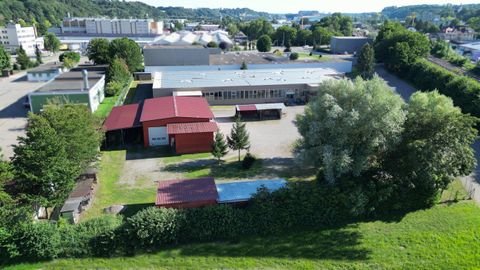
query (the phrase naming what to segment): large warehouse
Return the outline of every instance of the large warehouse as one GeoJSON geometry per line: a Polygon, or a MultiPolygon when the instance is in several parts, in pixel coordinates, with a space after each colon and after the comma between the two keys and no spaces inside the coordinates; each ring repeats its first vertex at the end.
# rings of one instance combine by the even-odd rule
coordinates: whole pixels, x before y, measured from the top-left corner
{"type": "Polygon", "coordinates": [[[273,69],[251,70],[225,70],[200,72],[196,71],[170,72],[154,72],[153,93],[153,97],[176,96],[204,96],[210,105],[230,105],[264,103],[281,103],[295,101],[307,102],[309,96],[315,94],[320,82],[335,77],[340,77],[344,74],[333,69],[325,68],[316,68],[300,69],[273,69]]]}
{"type": "Polygon", "coordinates": [[[120,130],[121,141],[136,139],[139,134],[143,134],[143,143],[145,147],[154,146],[166,146],[170,145],[175,152],[179,154],[206,152],[211,151],[214,135],[218,128],[216,122],[212,121],[214,116],[205,99],[201,97],[185,97],[172,96],[149,99],[146,99],[142,106],[138,104],[134,104],[115,107],[107,118],[104,124],[104,128],[107,133],[107,143],[113,141],[112,137],[117,136],[120,130]]]}

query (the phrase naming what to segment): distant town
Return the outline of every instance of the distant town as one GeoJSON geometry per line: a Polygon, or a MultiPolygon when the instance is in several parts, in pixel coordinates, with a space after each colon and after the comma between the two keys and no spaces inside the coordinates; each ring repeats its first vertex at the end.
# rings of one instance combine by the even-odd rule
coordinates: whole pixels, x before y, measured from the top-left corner
{"type": "Polygon", "coordinates": [[[0,199],[0,269],[91,268],[126,269],[344,269],[468,269],[478,267],[480,248],[480,198],[478,124],[480,113],[480,5],[425,5],[384,8],[380,13],[327,13],[311,10],[290,14],[272,14],[245,9],[188,9],[180,7],[154,7],[138,2],[112,1],[28,1],[13,0],[0,2],[0,199]]]}

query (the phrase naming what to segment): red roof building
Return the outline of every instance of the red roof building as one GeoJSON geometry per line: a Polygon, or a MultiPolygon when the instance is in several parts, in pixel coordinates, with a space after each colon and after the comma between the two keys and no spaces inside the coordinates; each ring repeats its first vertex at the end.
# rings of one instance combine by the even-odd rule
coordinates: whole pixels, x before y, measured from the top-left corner
{"type": "Polygon", "coordinates": [[[158,184],[156,201],[155,205],[158,207],[175,208],[192,208],[217,204],[218,195],[216,186],[213,178],[199,178],[201,179],[161,181],[158,184]]]}
{"type": "Polygon", "coordinates": [[[125,141],[124,137],[136,137],[129,135],[127,131],[124,136],[124,130],[140,127],[142,128],[134,134],[139,134],[143,139],[144,147],[155,146],[169,145],[179,154],[206,152],[211,151],[214,135],[218,128],[216,123],[212,121],[214,116],[206,100],[201,97],[170,96],[150,99],[146,99],[142,105],[134,104],[114,107],[104,124],[104,128],[107,132],[107,139],[114,136],[115,131],[120,130],[121,142],[125,141]]]}

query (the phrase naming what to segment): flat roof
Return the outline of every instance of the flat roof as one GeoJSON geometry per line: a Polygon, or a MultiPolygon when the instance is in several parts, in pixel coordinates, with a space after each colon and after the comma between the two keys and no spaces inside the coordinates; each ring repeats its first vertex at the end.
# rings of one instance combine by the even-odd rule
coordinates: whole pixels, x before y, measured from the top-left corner
{"type": "Polygon", "coordinates": [[[69,212],[73,212],[78,210],[83,199],[81,198],[73,198],[71,199],[67,199],[60,211],[62,213],[69,212]]]}
{"type": "Polygon", "coordinates": [[[218,203],[227,203],[242,202],[250,200],[253,195],[257,192],[259,188],[263,187],[267,188],[270,192],[274,191],[286,186],[286,180],[282,179],[270,179],[266,180],[242,181],[218,184],[216,185],[218,196],[218,203]]]}
{"type": "Polygon", "coordinates": [[[313,84],[322,82],[332,76],[342,75],[338,71],[328,68],[307,68],[305,69],[291,68],[289,69],[268,69],[246,70],[230,70],[208,71],[201,72],[197,71],[177,71],[155,72],[154,77],[153,89],[168,88],[195,88],[216,87],[270,85],[313,84]]]}
{"type": "Polygon", "coordinates": [[[182,179],[176,180],[160,181],[158,184],[156,202],[156,206],[167,206],[171,205],[207,201],[216,201],[218,196],[217,189],[213,178],[209,177],[208,178],[190,179],[191,180],[182,179]]]}
{"type": "Polygon", "coordinates": [[[480,42],[475,42],[471,43],[468,43],[459,45],[459,47],[461,47],[473,50],[480,50],[480,42]]]}
{"type": "Polygon", "coordinates": [[[27,71],[27,73],[42,73],[48,71],[57,70],[63,67],[62,66],[62,65],[51,63],[46,63],[48,64],[43,64],[36,67],[27,71]]]}
{"type": "Polygon", "coordinates": [[[141,104],[130,104],[126,105],[114,107],[106,119],[103,126],[106,131],[111,131],[132,128],[141,126],[140,120],[141,110],[141,104]]]}
{"type": "Polygon", "coordinates": [[[74,68],[69,71],[62,74],[57,77],[52,81],[48,83],[36,90],[33,94],[36,92],[52,92],[61,91],[59,92],[68,91],[79,91],[83,90],[83,77],[82,70],[88,70],[88,79],[90,88],[94,86],[105,74],[107,67],[106,65],[79,65],[78,67],[74,68]]]}

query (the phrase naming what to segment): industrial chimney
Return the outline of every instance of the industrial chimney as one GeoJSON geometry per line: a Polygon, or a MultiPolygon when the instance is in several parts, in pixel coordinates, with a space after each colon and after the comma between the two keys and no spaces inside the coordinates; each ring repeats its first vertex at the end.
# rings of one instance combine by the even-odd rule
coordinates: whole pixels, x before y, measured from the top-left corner
{"type": "Polygon", "coordinates": [[[83,82],[83,88],[84,90],[88,90],[89,88],[88,75],[88,71],[85,69],[82,70],[83,82]]]}

